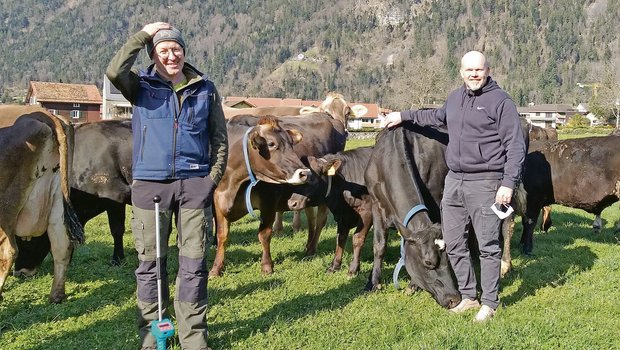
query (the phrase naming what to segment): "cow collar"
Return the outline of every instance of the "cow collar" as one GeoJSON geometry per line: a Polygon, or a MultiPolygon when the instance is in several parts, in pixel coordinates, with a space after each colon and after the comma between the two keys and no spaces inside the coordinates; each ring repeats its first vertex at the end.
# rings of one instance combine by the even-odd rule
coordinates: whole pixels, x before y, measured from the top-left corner
{"type": "MultiPolygon", "coordinates": [[[[400,258],[394,270],[393,275],[393,282],[395,289],[399,289],[398,276],[402,268],[405,264],[405,245],[404,238],[401,234],[400,251],[400,258]]],[[[423,210],[428,211],[427,207],[423,204],[418,204],[409,210],[404,219],[402,223],[403,226],[406,227],[408,223],[412,218],[415,214],[423,210]]]]}
{"type": "Polygon", "coordinates": [[[253,187],[257,184],[259,180],[257,180],[252,171],[249,158],[248,143],[248,137],[249,133],[254,129],[251,126],[245,133],[243,139],[243,149],[244,159],[247,171],[250,178],[250,185],[246,189],[245,196],[246,208],[249,214],[256,219],[259,219],[255,213],[251,204],[251,191],[253,187]]]}

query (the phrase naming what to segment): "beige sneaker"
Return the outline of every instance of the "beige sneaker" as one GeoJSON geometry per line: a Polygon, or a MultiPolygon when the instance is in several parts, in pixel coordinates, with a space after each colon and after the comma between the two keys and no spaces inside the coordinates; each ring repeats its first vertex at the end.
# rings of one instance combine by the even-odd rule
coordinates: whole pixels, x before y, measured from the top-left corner
{"type": "Polygon", "coordinates": [[[456,306],[453,308],[449,309],[451,312],[456,313],[461,313],[474,308],[478,308],[480,307],[480,303],[476,300],[474,300],[466,298],[467,299],[462,299],[460,303],[456,306]]]}
{"type": "Polygon", "coordinates": [[[491,319],[497,311],[486,305],[483,305],[480,309],[479,311],[474,319],[475,322],[483,322],[491,319]]]}

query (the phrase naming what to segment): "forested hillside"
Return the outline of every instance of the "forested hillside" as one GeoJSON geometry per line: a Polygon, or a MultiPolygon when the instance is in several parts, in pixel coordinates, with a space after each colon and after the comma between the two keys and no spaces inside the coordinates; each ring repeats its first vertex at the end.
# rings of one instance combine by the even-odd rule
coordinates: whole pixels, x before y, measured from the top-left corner
{"type": "MultiPolygon", "coordinates": [[[[517,104],[538,103],[573,103],[587,98],[591,92],[577,87],[577,83],[597,82],[620,68],[620,0],[469,0],[335,0],[260,0],[161,1],[149,0],[100,1],[96,0],[0,0],[0,42],[4,43],[0,55],[0,95],[8,96],[15,89],[25,89],[29,80],[101,84],[108,61],[129,35],[141,29],[145,23],[160,20],[168,21],[181,29],[188,44],[188,61],[199,67],[216,82],[222,95],[247,95],[322,99],[326,91],[339,91],[351,100],[377,102],[386,107],[402,108],[442,100],[449,90],[458,84],[458,66],[461,55],[472,48],[486,52],[492,67],[492,74],[511,94],[517,104]]],[[[148,64],[145,54],[141,62],[148,64]]]]}

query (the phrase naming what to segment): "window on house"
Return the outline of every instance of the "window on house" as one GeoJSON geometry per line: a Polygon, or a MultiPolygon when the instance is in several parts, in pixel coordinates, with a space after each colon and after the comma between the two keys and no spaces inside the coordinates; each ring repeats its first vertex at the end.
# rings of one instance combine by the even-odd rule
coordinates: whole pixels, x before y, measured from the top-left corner
{"type": "Polygon", "coordinates": [[[82,111],[76,110],[72,110],[71,113],[71,118],[74,119],[80,119],[82,116],[82,111]]]}
{"type": "Polygon", "coordinates": [[[54,115],[58,115],[58,110],[54,109],[48,109],[49,112],[54,115]]]}
{"type": "Polygon", "coordinates": [[[73,107],[75,108],[79,108],[80,107],[80,103],[73,103],[73,107]]]}

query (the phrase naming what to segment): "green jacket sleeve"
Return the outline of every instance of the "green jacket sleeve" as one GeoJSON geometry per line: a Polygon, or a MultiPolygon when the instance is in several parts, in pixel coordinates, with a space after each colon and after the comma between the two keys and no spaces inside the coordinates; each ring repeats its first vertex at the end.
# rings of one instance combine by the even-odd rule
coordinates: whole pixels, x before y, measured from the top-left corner
{"type": "Polygon", "coordinates": [[[228,138],[226,124],[221,102],[221,98],[216,89],[215,94],[215,100],[211,107],[209,118],[210,155],[211,168],[210,177],[217,185],[220,181],[226,168],[228,155],[228,138]]]}
{"type": "Polygon", "coordinates": [[[137,69],[131,69],[137,59],[140,51],[150,39],[150,36],[147,32],[141,31],[132,35],[111,60],[106,71],[106,75],[114,86],[118,89],[129,102],[133,104],[135,102],[136,92],[139,87],[139,78],[137,73],[137,69]]]}

